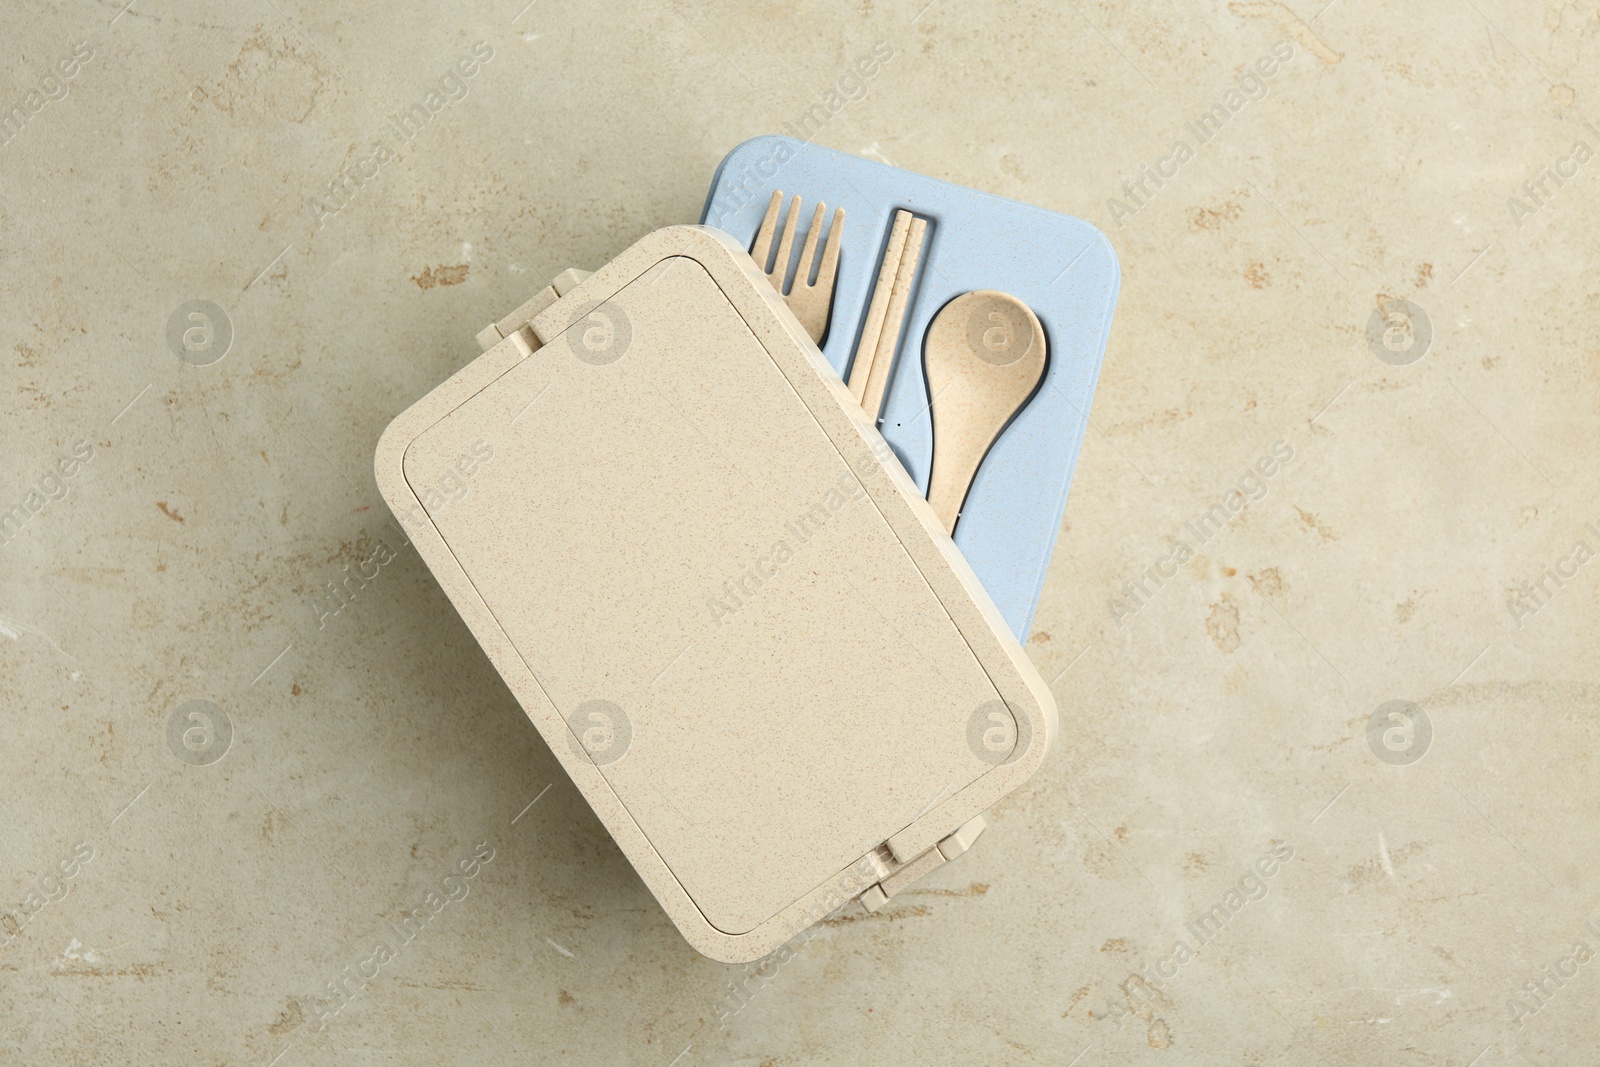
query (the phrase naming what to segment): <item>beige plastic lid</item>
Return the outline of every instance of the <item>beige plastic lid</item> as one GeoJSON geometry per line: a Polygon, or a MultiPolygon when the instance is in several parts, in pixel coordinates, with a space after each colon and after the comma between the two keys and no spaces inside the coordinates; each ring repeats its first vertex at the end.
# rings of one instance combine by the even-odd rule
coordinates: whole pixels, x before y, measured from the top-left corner
{"type": "Polygon", "coordinates": [[[1055,730],[1056,708],[1045,685],[892,453],[744,250],[713,228],[673,227],[648,235],[400,416],[384,435],[376,457],[379,486],[408,534],[551,748],[685,937],[702,953],[728,962],[754,960],[950,835],[1035,771],[1055,730]]]}

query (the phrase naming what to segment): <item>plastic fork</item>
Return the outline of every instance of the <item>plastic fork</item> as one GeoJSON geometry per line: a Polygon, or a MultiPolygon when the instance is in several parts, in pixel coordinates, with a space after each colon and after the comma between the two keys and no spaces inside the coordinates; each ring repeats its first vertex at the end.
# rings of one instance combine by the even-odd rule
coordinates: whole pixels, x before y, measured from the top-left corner
{"type": "Polygon", "coordinates": [[[774,190],[751,252],[752,257],[815,343],[820,344],[826,333],[834,295],[837,265],[845,211],[836,208],[818,266],[816,251],[826,207],[821,201],[817,204],[810,223],[792,284],[786,293],[785,286],[802,199],[797,194],[792,199],[775,258],[770,256],[783,196],[782,190],[774,190]],[[813,267],[817,268],[815,282],[809,281],[813,267]]]}

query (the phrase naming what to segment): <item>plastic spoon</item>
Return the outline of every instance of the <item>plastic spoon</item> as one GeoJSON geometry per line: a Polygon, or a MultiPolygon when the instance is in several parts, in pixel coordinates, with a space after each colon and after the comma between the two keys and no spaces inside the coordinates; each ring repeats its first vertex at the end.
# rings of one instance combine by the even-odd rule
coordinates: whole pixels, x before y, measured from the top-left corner
{"type": "Polygon", "coordinates": [[[1009,294],[987,290],[961,294],[938,312],[928,330],[924,354],[933,425],[933,453],[927,498],[947,531],[952,533],[976,472],[996,438],[1039,386],[1047,361],[1047,342],[1040,322],[1028,306],[1009,294]]]}

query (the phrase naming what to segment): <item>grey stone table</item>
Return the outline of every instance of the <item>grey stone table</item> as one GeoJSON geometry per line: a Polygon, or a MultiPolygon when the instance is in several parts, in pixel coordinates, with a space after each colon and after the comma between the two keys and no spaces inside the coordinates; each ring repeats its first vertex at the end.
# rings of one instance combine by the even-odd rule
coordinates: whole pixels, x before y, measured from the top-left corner
{"type": "Polygon", "coordinates": [[[1596,475],[1600,19],[1593,2],[1530,7],[1501,0],[1382,7],[1353,0],[1168,5],[864,0],[477,4],[69,0],[7,7],[0,182],[0,1060],[19,1063],[322,1064],[552,1063],[1567,1064],[1600,1053],[1595,763],[1600,475],[1596,475]],[[846,909],[759,968],[713,965],[684,944],[555,763],[385,511],[370,474],[374,442],[390,418],[472,356],[474,333],[566,266],[595,267],[653,227],[696,220],[715,162],[744,137],[776,131],[1087,218],[1109,235],[1125,269],[1121,299],[1068,512],[1029,649],[1062,705],[1063,745],[972,851],[875,915],[846,909]]]}

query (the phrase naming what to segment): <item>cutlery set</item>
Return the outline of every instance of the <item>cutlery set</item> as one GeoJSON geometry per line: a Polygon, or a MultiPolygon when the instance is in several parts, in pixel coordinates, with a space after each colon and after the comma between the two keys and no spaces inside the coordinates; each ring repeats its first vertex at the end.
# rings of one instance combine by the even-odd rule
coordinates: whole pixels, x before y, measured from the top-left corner
{"type": "MultiPolygon", "coordinates": [[[[953,533],[970,485],[990,447],[1042,382],[1048,359],[1048,343],[1036,315],[1025,303],[1003,292],[984,290],[959,295],[939,310],[927,333],[923,350],[935,442],[927,496],[948,533],[953,533]]],[[[845,384],[876,426],[901,340],[929,221],[903,209],[896,211],[845,384]]],[[[802,198],[792,198],[775,258],[771,253],[784,193],[774,189],[750,253],[815,343],[822,344],[830,321],[845,212],[836,208],[819,266],[813,262],[826,204],[817,203],[791,287],[784,289],[802,198]]]]}
{"type": "Polygon", "coordinates": [[[792,253],[796,224],[801,208],[801,197],[794,197],[775,257],[771,253],[771,244],[782,199],[782,191],[775,191],[751,254],[788,305],[814,342],[821,342],[825,334],[832,302],[844,216],[843,208],[836,210],[826,244],[821,252],[820,263],[816,261],[816,248],[826,207],[825,203],[817,203],[792,284],[786,291],[785,282],[792,253]],[[814,267],[817,275],[814,281],[809,280],[814,267]]]}
{"type": "Polygon", "coordinates": [[[726,156],[711,184],[700,221],[742,242],[803,322],[821,352],[930,504],[1016,637],[1026,640],[1060,529],[1121,281],[1116,257],[1105,237],[1085,221],[786,137],[764,135],[741,144],[726,156]],[[793,287],[784,286],[795,250],[815,232],[828,270],[807,254],[793,287]],[[791,224],[787,255],[770,255],[791,224]]]}
{"type": "Polygon", "coordinates": [[[849,387],[871,420],[876,424],[900,339],[908,303],[927,230],[927,221],[903,210],[897,210],[860,338],[851,367],[849,387]]]}
{"type": "Polygon", "coordinates": [[[976,290],[957,297],[938,312],[926,337],[925,364],[934,422],[934,450],[927,498],[949,532],[953,531],[972,480],[990,447],[1038,388],[1047,364],[1047,343],[1037,318],[1028,306],[1006,293],[976,290]]]}

